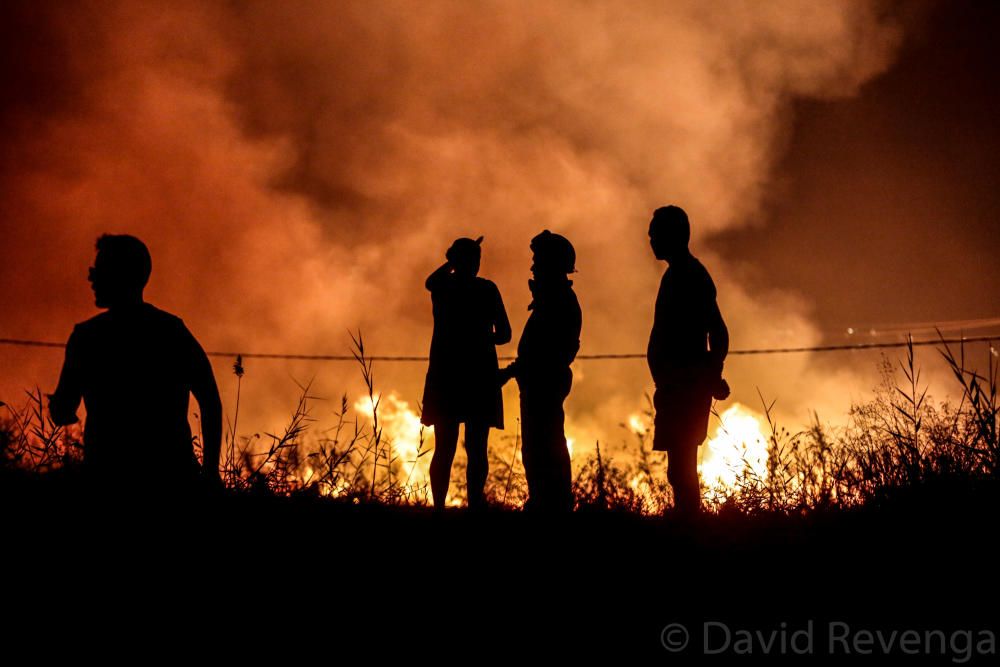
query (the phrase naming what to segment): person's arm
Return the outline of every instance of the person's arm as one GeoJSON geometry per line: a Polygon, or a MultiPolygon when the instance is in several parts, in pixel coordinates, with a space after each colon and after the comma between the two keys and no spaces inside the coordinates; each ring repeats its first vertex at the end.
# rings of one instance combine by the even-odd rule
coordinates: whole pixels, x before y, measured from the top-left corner
{"type": "MultiPolygon", "coordinates": [[[[547,376],[571,365],[579,350],[582,325],[582,312],[575,301],[541,312],[537,311],[530,317],[538,319],[532,331],[529,345],[525,346],[524,355],[519,357],[504,370],[511,376],[520,379],[524,376],[547,376]]],[[[524,342],[522,333],[522,347],[524,342]]]]}
{"type": "Polygon", "coordinates": [[[498,374],[498,380],[501,387],[505,385],[510,380],[517,377],[517,361],[516,359],[503,368],[499,369],[498,374]]]}
{"type": "Polygon", "coordinates": [[[426,289],[433,292],[446,281],[451,274],[452,270],[451,262],[447,261],[433,272],[430,275],[425,282],[426,289]]]}
{"type": "Polygon", "coordinates": [[[712,299],[707,312],[708,319],[709,358],[713,368],[721,375],[725,359],[728,354],[730,341],[728,330],[716,300],[712,299]]]}
{"type": "Polygon", "coordinates": [[[570,305],[567,316],[567,327],[565,333],[565,355],[564,362],[566,366],[571,365],[575,359],[579,351],[580,347],[582,327],[582,310],[575,300],[570,305]]]}
{"type": "Polygon", "coordinates": [[[582,315],[581,310],[575,302],[568,302],[556,312],[552,313],[548,330],[548,335],[544,340],[545,346],[537,361],[545,368],[556,369],[570,366],[575,359],[580,347],[580,337],[582,325],[582,315]]]}
{"type": "MultiPolygon", "coordinates": [[[[501,368],[498,373],[498,379],[501,387],[505,385],[510,380],[518,377],[521,365],[521,359],[517,357],[505,367],[501,368]]],[[[512,336],[509,321],[501,300],[500,305],[503,310],[503,315],[508,331],[508,341],[512,336]]],[[[522,330],[522,337],[525,335],[522,330]]],[[[498,290],[498,299],[500,298],[498,290]]]]}
{"type": "Polygon", "coordinates": [[[222,434],[222,404],[214,373],[207,355],[193,335],[187,332],[192,358],[192,377],[191,390],[199,406],[201,418],[203,445],[203,474],[207,479],[219,480],[219,468],[222,434]]]}
{"type": "MultiPolygon", "coordinates": [[[[510,380],[518,377],[521,364],[520,357],[515,357],[507,366],[500,369],[498,375],[500,387],[502,387],[510,380]]],[[[524,334],[522,331],[522,338],[524,334]]]]}
{"type": "Polygon", "coordinates": [[[667,350],[665,349],[664,332],[671,326],[666,317],[667,289],[667,281],[668,271],[662,276],[655,301],[653,322],[647,346],[647,364],[652,378],[656,386],[663,386],[669,380],[665,362],[667,350]]]}
{"type": "Polygon", "coordinates": [[[503,345],[509,343],[512,338],[512,332],[511,327],[500,292],[494,285],[495,298],[494,317],[494,345],[503,345]]]}
{"type": "Polygon", "coordinates": [[[60,375],[58,386],[54,393],[49,396],[49,410],[52,421],[59,426],[71,425],[78,422],[78,417],[76,413],[82,399],[82,354],[79,330],[75,328],[66,345],[64,363],[60,375]]]}

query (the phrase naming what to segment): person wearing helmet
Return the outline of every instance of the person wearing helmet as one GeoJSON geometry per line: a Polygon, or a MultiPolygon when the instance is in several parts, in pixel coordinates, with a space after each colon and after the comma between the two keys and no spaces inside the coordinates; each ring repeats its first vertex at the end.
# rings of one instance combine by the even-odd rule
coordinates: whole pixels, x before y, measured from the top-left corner
{"type": "Polygon", "coordinates": [[[501,372],[501,383],[515,377],[519,387],[523,445],[522,454],[529,494],[525,508],[530,510],[571,511],[573,507],[570,459],[564,429],[564,402],[570,391],[572,380],[570,366],[579,350],[582,321],[581,308],[567,276],[575,271],[575,249],[565,237],[545,230],[531,240],[533,279],[528,282],[533,299],[529,308],[531,313],[519,341],[516,360],[501,372]]]}
{"type": "Polygon", "coordinates": [[[653,450],[668,452],[668,480],[672,486],[676,511],[684,515],[696,514],[700,509],[700,488],[697,467],[697,450],[706,438],[709,415],[713,398],[723,399],[729,396],[729,388],[722,376],[723,364],[729,348],[729,334],[716,300],[716,287],[707,270],[689,251],[690,225],[686,212],[676,206],[666,206],[655,210],[649,228],[650,245],[656,259],[667,261],[669,266],[662,279],[656,301],[654,320],[647,351],[647,361],[655,384],[654,403],[655,412],[653,450]]]}
{"type": "Polygon", "coordinates": [[[434,427],[435,446],[430,467],[431,489],[435,508],[443,509],[448,493],[451,469],[457,445],[459,425],[465,423],[465,446],[468,458],[467,471],[468,505],[474,510],[485,506],[484,489],[488,473],[487,442],[490,427],[503,428],[503,411],[501,391],[495,380],[499,369],[496,347],[511,341],[511,328],[499,290],[493,282],[477,276],[480,267],[482,238],[458,238],[446,252],[446,262],[427,278],[426,287],[431,292],[434,326],[422,405],[421,423],[434,427]]]}

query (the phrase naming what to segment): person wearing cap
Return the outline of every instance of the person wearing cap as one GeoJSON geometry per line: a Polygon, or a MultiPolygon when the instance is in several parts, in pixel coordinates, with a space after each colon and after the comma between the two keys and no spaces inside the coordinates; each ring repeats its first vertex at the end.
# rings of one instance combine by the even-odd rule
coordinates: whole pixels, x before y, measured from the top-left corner
{"type": "Polygon", "coordinates": [[[97,256],[88,276],[97,307],[107,310],[75,326],[69,339],[57,388],[49,398],[50,417],[57,426],[78,422],[77,411],[82,400],[87,411],[84,432],[84,469],[98,491],[130,488],[143,493],[192,490],[200,479],[218,486],[223,411],[215,377],[206,353],[181,319],[144,301],[143,293],[152,269],[151,255],[143,241],[131,235],[103,235],[96,241],[97,256]],[[198,403],[201,417],[203,458],[200,467],[196,459],[188,417],[189,397],[193,394],[198,403]]]}
{"type": "Polygon", "coordinates": [[[459,425],[465,423],[465,445],[467,456],[467,490],[469,508],[477,509],[485,506],[484,490],[488,472],[487,444],[490,427],[503,429],[503,409],[501,392],[496,380],[499,367],[496,346],[509,343],[512,333],[500,292],[492,281],[477,276],[480,268],[482,238],[458,238],[446,252],[446,262],[427,278],[426,287],[431,293],[434,325],[423,397],[421,422],[434,428],[435,447],[430,466],[431,488],[435,509],[444,508],[449,488],[451,469],[457,446],[459,425]]]}
{"type": "Polygon", "coordinates": [[[698,448],[706,438],[708,421],[713,398],[723,399],[729,396],[729,388],[722,376],[723,364],[729,348],[729,334],[716,300],[716,287],[708,271],[689,250],[690,226],[687,214],[681,208],[672,205],[656,209],[649,226],[650,245],[656,259],[668,261],[668,267],[661,281],[655,307],[654,321],[647,348],[647,361],[655,385],[654,402],[655,415],[653,450],[668,452],[668,477],[674,496],[674,508],[679,514],[690,515],[700,512],[700,487],[697,466],[698,448]]]}
{"type": "Polygon", "coordinates": [[[575,249],[565,237],[546,230],[531,240],[533,279],[528,281],[533,299],[529,307],[530,314],[519,341],[516,360],[501,372],[501,383],[515,377],[519,387],[523,449],[522,454],[529,495],[525,510],[571,511],[573,507],[570,458],[564,428],[564,402],[570,391],[573,376],[570,367],[580,347],[582,312],[568,275],[575,272],[575,249]]]}

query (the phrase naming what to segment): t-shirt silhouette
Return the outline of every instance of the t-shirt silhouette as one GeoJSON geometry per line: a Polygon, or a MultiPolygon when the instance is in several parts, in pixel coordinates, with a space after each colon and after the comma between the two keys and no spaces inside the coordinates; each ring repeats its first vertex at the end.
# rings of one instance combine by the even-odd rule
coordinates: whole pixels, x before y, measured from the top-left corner
{"type": "Polygon", "coordinates": [[[82,399],[87,413],[84,434],[85,465],[95,470],[120,472],[143,477],[172,477],[197,470],[188,415],[190,392],[205,396],[216,388],[208,356],[181,319],[146,303],[107,311],[76,325],[67,343],[66,358],[58,387],[49,405],[53,414],[73,415],[82,399]]]}

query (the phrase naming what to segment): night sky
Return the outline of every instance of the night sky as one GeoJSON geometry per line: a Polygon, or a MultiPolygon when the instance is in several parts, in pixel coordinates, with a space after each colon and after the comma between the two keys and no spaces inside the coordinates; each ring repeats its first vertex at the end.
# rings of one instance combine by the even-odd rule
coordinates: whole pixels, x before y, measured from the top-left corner
{"type": "Polygon", "coordinates": [[[813,316],[829,337],[838,339],[848,326],[863,330],[879,325],[992,318],[998,315],[996,287],[1000,281],[1000,123],[1000,70],[996,65],[996,36],[1000,27],[1000,5],[992,2],[950,2],[912,7],[902,48],[891,70],[864,85],[857,96],[844,99],[796,101],[786,154],[776,165],[781,178],[768,199],[759,227],[726,232],[711,242],[726,260],[741,264],[753,289],[790,289],[809,295],[813,316]]]}

